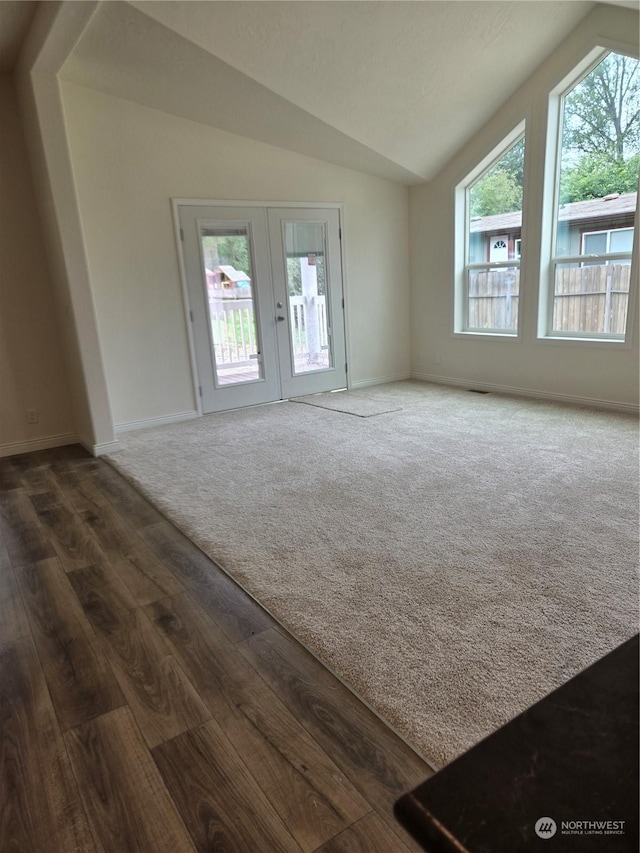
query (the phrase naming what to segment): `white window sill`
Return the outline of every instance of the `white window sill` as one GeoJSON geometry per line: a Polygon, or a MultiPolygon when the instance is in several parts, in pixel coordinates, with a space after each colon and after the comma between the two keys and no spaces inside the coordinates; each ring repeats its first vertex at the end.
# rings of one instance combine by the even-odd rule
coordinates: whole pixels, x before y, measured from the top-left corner
{"type": "Polygon", "coordinates": [[[463,337],[486,338],[505,340],[517,341],[520,339],[518,333],[514,332],[487,331],[471,330],[459,330],[453,332],[453,337],[463,337]]]}
{"type": "Polygon", "coordinates": [[[621,338],[599,337],[587,337],[563,335],[542,335],[537,337],[537,342],[545,344],[569,345],[578,345],[619,348],[630,348],[630,341],[621,338]]]}

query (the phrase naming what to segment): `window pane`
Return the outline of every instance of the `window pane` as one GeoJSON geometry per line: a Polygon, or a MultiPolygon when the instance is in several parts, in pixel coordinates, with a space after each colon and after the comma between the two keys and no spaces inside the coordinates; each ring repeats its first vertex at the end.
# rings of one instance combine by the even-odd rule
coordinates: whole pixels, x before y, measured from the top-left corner
{"type": "Polygon", "coordinates": [[[216,382],[217,386],[237,384],[262,379],[258,338],[255,319],[248,228],[201,227],[202,256],[204,261],[209,313],[209,320],[216,382]]]}
{"type": "Polygon", "coordinates": [[[610,244],[609,249],[610,253],[625,252],[631,253],[633,244],[633,228],[629,228],[625,229],[621,229],[610,231],[610,244]]]}
{"type": "Polygon", "coordinates": [[[468,189],[468,219],[467,223],[468,237],[468,263],[498,262],[517,258],[520,248],[522,216],[524,157],[524,138],[516,143],[480,178],[468,189]]]}
{"type": "Polygon", "coordinates": [[[330,325],[328,313],[325,260],[325,222],[285,222],[285,243],[287,263],[286,269],[289,306],[289,317],[291,344],[293,352],[293,371],[295,375],[332,367],[333,361],[331,349],[330,325]]]}
{"type": "Polygon", "coordinates": [[[562,99],[562,139],[555,253],[556,258],[617,251],[631,251],[631,237],[612,237],[616,231],[633,228],[640,156],[640,63],[636,59],[611,52],[562,99]],[[613,248],[617,244],[625,248],[613,248]]]}
{"type": "Polygon", "coordinates": [[[602,334],[625,335],[631,266],[627,263],[593,263],[589,264],[557,263],[555,271],[553,317],[553,328],[555,332],[567,334],[602,334]]]}
{"type": "Polygon", "coordinates": [[[484,264],[488,266],[467,271],[466,329],[473,331],[501,331],[515,333],[517,329],[519,278],[519,262],[522,245],[522,219],[524,152],[525,145],[523,137],[508,149],[498,161],[468,189],[467,218],[468,249],[467,264],[484,264]],[[514,266],[495,269],[492,265],[512,261],[514,266]]]}
{"type": "Polygon", "coordinates": [[[587,234],[584,235],[583,250],[583,254],[604,254],[607,250],[607,232],[599,232],[601,233],[587,234]]]}
{"type": "Polygon", "coordinates": [[[488,268],[468,270],[468,307],[467,328],[474,331],[493,330],[516,331],[517,325],[519,285],[519,267],[494,269],[488,268]]]}
{"type": "Polygon", "coordinates": [[[552,333],[564,334],[624,336],[626,323],[640,152],[640,63],[636,59],[616,53],[610,53],[562,99],[562,127],[556,237],[554,255],[557,260],[571,257],[573,262],[554,264],[552,333]],[[611,259],[611,253],[628,253],[626,258],[611,259]]]}

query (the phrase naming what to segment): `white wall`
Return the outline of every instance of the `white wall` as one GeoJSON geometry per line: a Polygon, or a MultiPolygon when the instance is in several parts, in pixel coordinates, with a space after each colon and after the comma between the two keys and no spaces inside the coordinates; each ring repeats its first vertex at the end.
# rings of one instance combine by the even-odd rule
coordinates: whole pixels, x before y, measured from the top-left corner
{"type": "Polygon", "coordinates": [[[0,146],[0,456],[29,451],[74,440],[75,432],[66,366],[60,344],[60,325],[53,294],[53,288],[26,150],[23,130],[19,115],[13,75],[1,74],[0,79],[0,124],[2,128],[0,146]],[[27,424],[26,413],[30,408],[38,411],[38,423],[27,424]]]}
{"type": "Polygon", "coordinates": [[[637,406],[639,375],[637,302],[630,345],[601,344],[537,340],[537,294],[540,277],[540,238],[546,117],[549,93],[603,36],[622,45],[635,38],[637,51],[638,14],[624,8],[597,6],[558,50],[554,52],[500,110],[429,185],[410,189],[411,254],[412,372],[415,376],[465,383],[471,386],[495,386],[544,394],[637,406]],[[454,246],[453,242],[454,188],[523,118],[527,118],[528,182],[525,191],[529,201],[525,253],[521,275],[524,320],[519,339],[453,335],[454,246]]]}
{"type": "Polygon", "coordinates": [[[71,167],[57,74],[61,66],[97,8],[98,3],[87,0],[83,3],[41,3],[20,53],[15,72],[16,86],[35,193],[42,222],[43,241],[42,256],[48,259],[54,296],[60,319],[58,345],[64,352],[77,439],[96,454],[116,448],[115,438],[90,286],[80,219],[71,167]]]}
{"type": "Polygon", "coordinates": [[[123,424],[177,415],[195,409],[170,202],[171,197],[273,201],[341,202],[345,205],[346,273],[351,380],[354,384],[409,375],[408,194],[406,187],[216,130],[67,82],[61,88],[103,354],[115,424],[123,424]]]}

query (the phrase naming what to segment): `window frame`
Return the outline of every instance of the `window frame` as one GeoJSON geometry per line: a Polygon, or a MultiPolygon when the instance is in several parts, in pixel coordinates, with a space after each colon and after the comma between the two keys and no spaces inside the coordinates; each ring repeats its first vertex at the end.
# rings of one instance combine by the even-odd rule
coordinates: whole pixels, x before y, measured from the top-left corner
{"type": "MultiPolygon", "coordinates": [[[[556,271],[558,265],[574,263],[584,264],[585,254],[561,256],[555,255],[560,207],[559,203],[564,109],[564,98],[611,53],[617,53],[638,60],[639,56],[630,46],[603,39],[598,42],[549,93],[548,106],[543,192],[541,253],[537,340],[584,344],[624,346],[630,346],[633,323],[633,314],[636,302],[639,230],[639,210],[640,190],[637,194],[632,248],[630,252],[607,254],[599,256],[607,261],[628,260],[631,266],[625,331],[623,335],[601,332],[557,331],[553,329],[556,271]]],[[[583,246],[583,233],[579,244],[583,246]]]]}
{"type": "Polygon", "coordinates": [[[514,331],[501,328],[477,329],[468,325],[469,307],[469,272],[474,269],[496,269],[517,267],[520,273],[523,268],[522,255],[504,261],[486,261],[472,263],[468,262],[470,247],[470,190],[512,147],[522,140],[525,141],[522,213],[520,247],[524,243],[527,170],[527,120],[523,119],[509,132],[501,137],[501,141],[455,186],[454,195],[455,229],[454,238],[455,260],[455,271],[453,336],[476,337],[494,339],[521,340],[522,331],[522,319],[523,303],[522,278],[520,274],[516,327],[514,331]]]}

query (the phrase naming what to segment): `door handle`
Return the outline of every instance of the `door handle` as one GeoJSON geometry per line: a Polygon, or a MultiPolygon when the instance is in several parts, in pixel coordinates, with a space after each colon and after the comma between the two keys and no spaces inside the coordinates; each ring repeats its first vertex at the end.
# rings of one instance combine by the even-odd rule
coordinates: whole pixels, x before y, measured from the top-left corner
{"type": "Polygon", "coordinates": [[[285,316],[281,315],[277,315],[277,321],[285,321],[285,316]]]}

